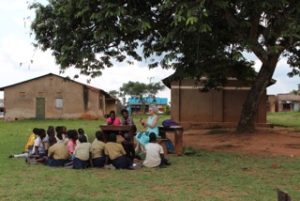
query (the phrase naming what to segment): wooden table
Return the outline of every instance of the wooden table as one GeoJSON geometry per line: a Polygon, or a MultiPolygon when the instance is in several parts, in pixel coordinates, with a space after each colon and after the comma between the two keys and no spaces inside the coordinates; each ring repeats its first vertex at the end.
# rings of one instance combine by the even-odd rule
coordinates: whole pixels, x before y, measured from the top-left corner
{"type": "Polygon", "coordinates": [[[159,128],[159,132],[162,138],[166,137],[165,134],[165,132],[171,132],[175,134],[174,139],[175,153],[179,156],[183,154],[183,128],[180,126],[176,126],[164,127],[160,126],[159,128]]]}
{"type": "Polygon", "coordinates": [[[110,134],[111,133],[115,133],[116,135],[121,134],[128,133],[132,142],[133,142],[135,133],[136,131],[136,126],[134,125],[122,125],[118,126],[110,125],[100,125],[100,127],[103,132],[106,136],[110,134]]]}

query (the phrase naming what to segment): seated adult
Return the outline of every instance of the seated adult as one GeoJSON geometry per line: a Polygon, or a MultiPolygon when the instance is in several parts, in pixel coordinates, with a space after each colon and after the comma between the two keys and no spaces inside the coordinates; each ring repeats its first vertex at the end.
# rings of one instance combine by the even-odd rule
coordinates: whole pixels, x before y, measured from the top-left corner
{"type": "MultiPolygon", "coordinates": [[[[122,109],[121,112],[122,117],[121,121],[121,125],[127,126],[126,125],[132,126],[131,130],[129,132],[134,133],[136,133],[136,127],[134,123],[133,119],[129,114],[128,110],[126,109],[122,109]]],[[[129,136],[128,132],[126,132],[122,131],[124,132],[120,132],[120,133],[125,140],[126,142],[128,139],[131,140],[133,139],[128,138],[127,140],[125,137],[125,135],[129,136]]],[[[125,150],[126,152],[126,147],[125,150]]]]}
{"type": "Polygon", "coordinates": [[[91,144],[89,143],[84,135],[83,135],[78,138],[78,139],[80,143],[78,145],[77,144],[74,152],[73,167],[75,169],[84,169],[88,167],[89,163],[91,147],[91,144]]]}
{"type": "Polygon", "coordinates": [[[143,152],[144,150],[145,145],[149,143],[149,134],[152,133],[154,133],[158,138],[159,131],[158,126],[158,122],[159,116],[155,113],[157,112],[157,108],[154,106],[150,106],[149,108],[147,121],[141,119],[140,122],[142,125],[146,130],[147,131],[137,133],[136,137],[135,138],[137,142],[136,151],[140,151],[142,149],[143,152]]]}
{"type": "Polygon", "coordinates": [[[121,112],[122,117],[121,121],[121,125],[135,125],[133,119],[129,114],[128,110],[126,109],[122,109],[121,112]]]}
{"type": "Polygon", "coordinates": [[[143,166],[152,168],[155,167],[162,167],[165,165],[169,165],[169,163],[166,158],[165,160],[164,153],[164,151],[161,145],[156,142],[156,134],[154,133],[150,133],[149,138],[149,143],[145,145],[146,156],[144,162],[143,161],[143,166]]]}
{"type": "Polygon", "coordinates": [[[68,150],[66,144],[62,141],[60,141],[49,147],[48,152],[48,165],[52,167],[57,167],[64,166],[64,165],[68,160],[70,156],[68,152],[68,150]]]}
{"type": "Polygon", "coordinates": [[[91,146],[91,150],[92,162],[94,167],[100,167],[98,168],[104,167],[106,161],[106,157],[104,153],[104,148],[105,146],[103,133],[101,131],[97,131],[95,135],[96,138],[94,140],[91,146]]]}
{"type": "Polygon", "coordinates": [[[126,155],[126,153],[122,145],[116,142],[116,135],[112,133],[112,134],[109,135],[108,141],[105,145],[105,153],[108,157],[113,165],[116,169],[131,169],[132,167],[132,162],[126,155]]]}
{"type": "Polygon", "coordinates": [[[112,125],[117,126],[121,125],[121,123],[120,119],[116,116],[115,111],[110,111],[109,117],[106,119],[107,125],[112,125]]]}

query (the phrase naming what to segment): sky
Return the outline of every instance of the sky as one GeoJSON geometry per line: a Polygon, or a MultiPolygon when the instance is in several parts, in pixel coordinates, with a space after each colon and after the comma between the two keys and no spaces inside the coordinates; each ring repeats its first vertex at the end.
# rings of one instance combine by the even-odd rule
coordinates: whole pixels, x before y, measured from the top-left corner
{"type": "MultiPolygon", "coordinates": [[[[56,63],[50,51],[43,52],[34,48],[32,44],[34,41],[34,36],[30,34],[30,23],[33,18],[33,11],[28,10],[28,0],[0,0],[0,22],[1,26],[0,35],[0,87],[20,82],[50,73],[59,74],[59,67],[56,63]]],[[[106,91],[115,90],[119,90],[123,83],[130,81],[137,81],[146,83],[153,82],[158,82],[172,74],[174,70],[166,70],[159,68],[149,70],[145,63],[135,63],[131,66],[126,63],[118,63],[110,68],[103,70],[102,76],[92,79],[89,84],[95,87],[100,88],[106,91]]],[[[284,58],[278,64],[277,69],[273,77],[277,82],[266,90],[268,94],[286,93],[298,88],[299,81],[299,77],[289,78],[287,75],[289,68],[284,58]]],[[[80,73],[76,70],[71,68],[61,75],[73,78],[74,75],[80,73]]],[[[166,88],[157,95],[157,96],[170,98],[170,90],[166,88]]],[[[247,56],[255,61],[255,66],[258,71],[261,62],[252,55],[247,56]]],[[[88,77],[81,75],[75,80],[86,84],[88,77]]],[[[0,98],[3,98],[3,93],[0,91],[0,98]]]]}

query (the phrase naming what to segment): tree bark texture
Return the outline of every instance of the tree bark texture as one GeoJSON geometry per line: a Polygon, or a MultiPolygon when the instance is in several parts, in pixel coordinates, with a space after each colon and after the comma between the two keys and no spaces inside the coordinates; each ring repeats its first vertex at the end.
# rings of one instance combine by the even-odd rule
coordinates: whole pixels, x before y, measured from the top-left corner
{"type": "Polygon", "coordinates": [[[256,115],[257,117],[258,108],[260,101],[261,98],[264,93],[264,92],[271,81],[276,67],[277,62],[279,57],[277,56],[273,56],[264,63],[263,63],[261,68],[254,83],[251,88],[243,105],[243,106],[239,122],[236,129],[237,133],[250,133],[255,131],[256,115]]]}

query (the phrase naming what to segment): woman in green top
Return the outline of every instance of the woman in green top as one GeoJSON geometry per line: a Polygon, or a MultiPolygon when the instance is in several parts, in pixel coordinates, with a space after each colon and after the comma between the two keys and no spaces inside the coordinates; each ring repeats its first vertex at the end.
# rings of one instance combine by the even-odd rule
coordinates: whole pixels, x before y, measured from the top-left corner
{"type": "Polygon", "coordinates": [[[142,125],[146,130],[145,132],[139,132],[136,136],[135,138],[137,142],[137,146],[136,148],[137,152],[141,147],[143,149],[144,146],[149,143],[149,134],[152,133],[154,133],[157,138],[159,134],[158,123],[159,116],[156,114],[157,110],[158,109],[154,106],[150,106],[149,108],[147,121],[141,119],[141,121],[140,121],[142,125]]]}

